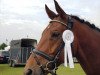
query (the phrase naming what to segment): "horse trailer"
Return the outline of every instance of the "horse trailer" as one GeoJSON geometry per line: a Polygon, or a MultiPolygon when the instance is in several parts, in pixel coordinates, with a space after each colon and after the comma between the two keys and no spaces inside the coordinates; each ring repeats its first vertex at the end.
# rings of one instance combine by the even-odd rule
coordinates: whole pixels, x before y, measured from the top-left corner
{"type": "Polygon", "coordinates": [[[27,60],[29,57],[31,52],[35,47],[37,43],[37,40],[33,39],[21,39],[19,40],[12,40],[10,43],[10,47],[9,54],[10,52],[9,63],[10,68],[11,67],[15,67],[17,65],[25,65],[27,60]]]}

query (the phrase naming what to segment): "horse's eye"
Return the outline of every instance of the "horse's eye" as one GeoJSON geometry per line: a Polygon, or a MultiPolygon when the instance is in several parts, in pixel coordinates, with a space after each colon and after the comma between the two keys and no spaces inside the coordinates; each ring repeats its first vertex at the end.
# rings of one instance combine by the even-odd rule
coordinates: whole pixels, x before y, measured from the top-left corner
{"type": "Polygon", "coordinates": [[[53,32],[51,35],[51,38],[59,38],[60,37],[60,33],[56,31],[57,32],[53,32]]]}

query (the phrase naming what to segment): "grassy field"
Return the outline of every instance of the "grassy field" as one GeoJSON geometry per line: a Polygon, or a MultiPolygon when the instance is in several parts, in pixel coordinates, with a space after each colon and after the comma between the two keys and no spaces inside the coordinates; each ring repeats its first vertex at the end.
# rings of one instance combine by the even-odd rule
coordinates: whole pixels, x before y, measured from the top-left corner
{"type": "MultiPolygon", "coordinates": [[[[12,68],[14,67],[9,67],[8,64],[0,64],[0,75],[23,75],[23,68],[25,67],[20,67],[12,68]]],[[[57,71],[57,74],[60,75],[85,75],[85,74],[81,68],[79,64],[75,64],[75,68],[73,69],[68,68],[70,67],[66,68],[62,66],[61,65],[57,71]]]]}
{"type": "Polygon", "coordinates": [[[0,64],[0,75],[23,75],[23,67],[19,67],[13,68],[14,67],[9,67],[8,64],[0,64]]]}

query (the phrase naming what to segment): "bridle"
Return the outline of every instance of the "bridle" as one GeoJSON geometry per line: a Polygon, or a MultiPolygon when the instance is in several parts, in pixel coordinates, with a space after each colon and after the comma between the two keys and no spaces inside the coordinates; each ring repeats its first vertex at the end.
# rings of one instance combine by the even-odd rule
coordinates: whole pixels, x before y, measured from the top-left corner
{"type": "MultiPolygon", "coordinates": [[[[57,68],[57,64],[59,57],[59,56],[61,52],[64,47],[65,43],[64,45],[64,42],[61,42],[61,45],[58,47],[56,51],[57,51],[56,55],[53,57],[52,57],[49,55],[39,50],[35,49],[32,51],[32,53],[34,57],[35,61],[36,59],[37,65],[39,65],[40,68],[42,73],[41,75],[45,75],[45,71],[47,71],[53,75],[57,75],[56,72],[57,68]],[[47,62],[47,63],[44,68],[43,66],[38,59],[37,55],[38,55],[44,58],[50,62],[47,62]],[[48,65],[50,65],[54,66],[51,70],[50,68],[49,70],[48,65]]],[[[51,20],[50,23],[53,22],[61,23],[62,25],[66,26],[66,28],[71,30],[73,27],[73,21],[71,17],[72,16],[68,16],[68,20],[67,24],[66,24],[62,22],[57,20],[51,20]]]]}
{"type": "Polygon", "coordinates": [[[38,64],[41,69],[43,74],[44,75],[45,75],[44,72],[45,71],[47,71],[53,75],[56,75],[57,66],[57,62],[60,54],[62,50],[64,47],[64,43],[63,41],[57,50],[57,52],[55,56],[53,57],[52,57],[49,55],[41,51],[34,49],[32,52],[35,59],[37,63],[37,66],[38,64]],[[47,62],[44,69],[43,70],[43,65],[40,64],[40,61],[39,61],[37,56],[35,55],[38,55],[44,58],[50,62],[47,62]],[[50,64],[54,67],[53,68],[51,71],[48,67],[48,64],[49,66],[50,64]],[[54,73],[54,71],[55,71],[55,72],[54,73]]]}
{"type": "MultiPolygon", "coordinates": [[[[42,74],[43,75],[45,75],[45,71],[47,71],[53,75],[57,75],[56,72],[57,68],[57,64],[59,56],[61,52],[64,47],[64,46],[65,45],[63,41],[60,46],[59,45],[59,49],[58,47],[56,51],[57,51],[57,52],[55,56],[53,57],[52,57],[49,55],[39,50],[35,49],[32,51],[32,53],[34,57],[35,61],[36,59],[37,64],[37,66],[38,64],[41,70],[42,74]],[[38,59],[37,55],[38,55],[44,58],[49,61],[44,68],[43,66],[38,59]],[[50,70],[48,67],[49,64],[50,66],[50,64],[54,66],[53,69],[50,70]]],[[[50,23],[53,22],[61,23],[62,25],[66,26],[66,28],[71,30],[73,26],[73,21],[71,17],[72,16],[68,16],[68,20],[67,24],[64,23],[60,21],[56,20],[51,20],[50,23]]]]}

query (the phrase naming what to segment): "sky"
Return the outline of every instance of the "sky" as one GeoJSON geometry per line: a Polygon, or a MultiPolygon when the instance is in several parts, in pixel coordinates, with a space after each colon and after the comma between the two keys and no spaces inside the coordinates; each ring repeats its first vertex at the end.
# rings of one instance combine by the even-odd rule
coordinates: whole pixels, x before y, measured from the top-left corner
{"type": "MultiPolygon", "coordinates": [[[[47,15],[45,11],[45,4],[47,4],[49,8],[55,12],[56,12],[55,10],[55,6],[53,0],[0,0],[0,44],[4,42],[5,43],[9,44],[10,41],[13,40],[25,38],[29,37],[27,38],[37,39],[38,41],[40,40],[42,31],[43,31],[48,24],[50,20],[47,15]]],[[[90,23],[94,23],[96,26],[100,28],[100,0],[94,0],[96,1],[92,0],[57,0],[60,6],[64,9],[67,14],[71,14],[79,16],[79,17],[84,19],[90,22],[90,23]]]]}

